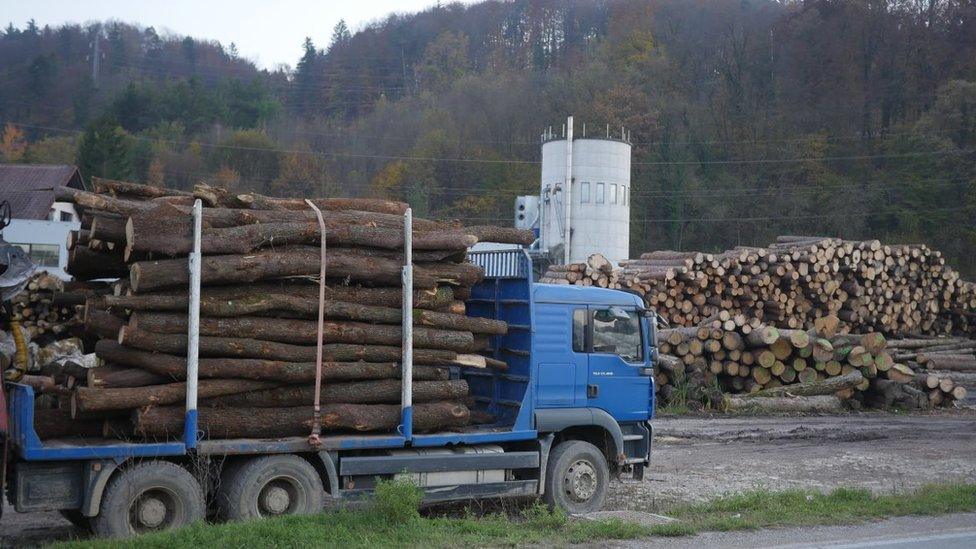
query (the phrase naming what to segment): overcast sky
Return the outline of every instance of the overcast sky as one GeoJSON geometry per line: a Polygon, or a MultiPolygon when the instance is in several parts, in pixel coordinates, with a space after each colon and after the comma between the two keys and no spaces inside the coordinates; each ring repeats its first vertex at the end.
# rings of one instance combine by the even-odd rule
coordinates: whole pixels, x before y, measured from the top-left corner
{"type": "Polygon", "coordinates": [[[31,17],[41,26],[113,19],[144,26],[153,26],[160,32],[167,30],[177,34],[220,41],[225,47],[234,41],[240,53],[261,67],[272,68],[282,62],[293,67],[301,55],[304,38],[309,35],[318,47],[326,46],[336,23],[344,18],[352,32],[391,13],[412,13],[437,4],[436,0],[91,0],[0,0],[0,23],[5,27],[9,22],[21,29],[31,17]]]}

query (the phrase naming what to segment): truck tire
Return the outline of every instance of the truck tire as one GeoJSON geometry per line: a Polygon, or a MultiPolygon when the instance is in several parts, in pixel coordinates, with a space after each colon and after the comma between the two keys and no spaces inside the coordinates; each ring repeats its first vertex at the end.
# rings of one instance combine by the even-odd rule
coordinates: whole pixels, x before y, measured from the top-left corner
{"type": "Polygon", "coordinates": [[[198,481],[185,469],[173,463],[162,461],[150,461],[122,470],[109,481],[102,499],[99,514],[91,519],[94,533],[101,537],[126,537],[151,532],[179,528],[204,519],[206,506],[203,491],[198,481]]]}
{"type": "Polygon", "coordinates": [[[609,480],[609,469],[604,455],[597,447],[585,441],[569,440],[558,444],[549,456],[546,474],[544,500],[551,508],[559,508],[570,514],[580,514],[600,510],[605,502],[609,480]]]}
{"type": "Polygon", "coordinates": [[[302,458],[292,455],[274,455],[248,459],[226,468],[217,491],[216,503],[220,517],[229,520],[246,520],[265,517],[294,514],[309,514],[321,512],[323,508],[324,489],[321,479],[313,466],[302,458]]]}

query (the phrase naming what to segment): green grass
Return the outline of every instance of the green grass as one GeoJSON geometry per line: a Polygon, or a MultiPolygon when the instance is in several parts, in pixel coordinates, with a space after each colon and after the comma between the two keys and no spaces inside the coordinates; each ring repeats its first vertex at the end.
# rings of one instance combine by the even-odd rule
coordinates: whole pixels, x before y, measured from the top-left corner
{"type": "Polygon", "coordinates": [[[915,515],[932,515],[976,510],[976,485],[931,485],[910,492],[875,495],[868,490],[843,488],[824,493],[806,490],[794,490],[779,492],[760,490],[722,497],[709,502],[693,505],[677,505],[666,513],[698,531],[722,531],[752,529],[783,526],[798,526],[854,523],[894,516],[915,515]]]}
{"type": "Polygon", "coordinates": [[[900,494],[876,495],[862,489],[838,489],[826,494],[810,491],[771,492],[762,490],[724,497],[702,504],[674,506],[664,512],[679,521],[650,527],[619,521],[571,520],[538,504],[513,515],[501,514],[424,517],[418,513],[419,491],[406,482],[382,483],[372,505],[364,511],[343,510],[327,514],[214,525],[200,524],[174,532],[149,535],[128,541],[88,540],[59,544],[66,548],[106,548],[239,547],[406,546],[410,547],[511,546],[538,543],[554,545],[651,536],[688,536],[698,532],[755,529],[768,527],[855,523],[878,518],[905,515],[929,515],[976,510],[976,485],[935,485],[900,494]]]}

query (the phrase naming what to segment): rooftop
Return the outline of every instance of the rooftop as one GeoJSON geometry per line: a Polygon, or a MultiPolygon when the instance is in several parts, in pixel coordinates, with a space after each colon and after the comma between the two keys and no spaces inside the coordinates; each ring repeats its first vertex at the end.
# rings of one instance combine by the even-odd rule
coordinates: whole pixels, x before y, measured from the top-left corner
{"type": "Polygon", "coordinates": [[[56,189],[62,187],[84,189],[84,184],[78,168],[72,165],[16,164],[0,164],[0,199],[9,201],[13,218],[42,220],[47,218],[53,202],[56,189]]]}

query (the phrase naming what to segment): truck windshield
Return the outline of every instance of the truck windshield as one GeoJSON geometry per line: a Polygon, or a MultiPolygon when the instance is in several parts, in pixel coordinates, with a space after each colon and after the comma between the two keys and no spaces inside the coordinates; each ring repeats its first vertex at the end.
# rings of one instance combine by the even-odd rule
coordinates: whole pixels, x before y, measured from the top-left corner
{"type": "Polygon", "coordinates": [[[609,353],[618,355],[627,362],[632,363],[642,362],[643,358],[642,353],[641,334],[639,318],[635,309],[622,309],[615,307],[611,309],[602,309],[594,312],[593,321],[593,351],[599,353],[609,353]]]}

